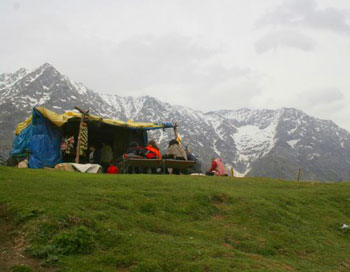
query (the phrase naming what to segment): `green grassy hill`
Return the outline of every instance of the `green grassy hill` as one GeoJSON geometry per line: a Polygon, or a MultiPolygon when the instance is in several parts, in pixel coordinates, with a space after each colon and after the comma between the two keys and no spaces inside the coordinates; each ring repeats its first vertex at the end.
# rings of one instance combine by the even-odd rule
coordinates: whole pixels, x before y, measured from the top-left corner
{"type": "Polygon", "coordinates": [[[350,271],[350,231],[340,230],[343,223],[350,224],[350,183],[329,184],[310,182],[300,183],[258,178],[202,177],[149,175],[101,175],[72,173],[43,170],[28,170],[0,167],[0,271],[11,271],[202,271],[350,271]]]}

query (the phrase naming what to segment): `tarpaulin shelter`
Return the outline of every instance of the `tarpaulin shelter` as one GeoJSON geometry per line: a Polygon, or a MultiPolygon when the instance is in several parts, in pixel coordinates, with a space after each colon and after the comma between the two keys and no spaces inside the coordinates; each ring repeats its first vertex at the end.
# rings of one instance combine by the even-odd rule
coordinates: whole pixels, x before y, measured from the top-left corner
{"type": "MultiPolygon", "coordinates": [[[[34,107],[32,113],[32,115],[23,122],[18,124],[15,132],[16,136],[10,155],[12,157],[22,157],[29,156],[29,167],[34,168],[53,167],[62,161],[61,146],[63,136],[72,135],[77,136],[82,114],[77,112],[66,112],[62,114],[58,114],[43,107],[34,107]]],[[[170,128],[174,127],[172,123],[152,123],[134,122],[130,120],[126,122],[118,120],[114,120],[93,115],[89,115],[85,122],[87,123],[89,134],[89,141],[95,142],[100,141],[111,145],[115,156],[119,156],[124,153],[130,141],[136,141],[144,145],[147,143],[147,130],[170,128]]]]}

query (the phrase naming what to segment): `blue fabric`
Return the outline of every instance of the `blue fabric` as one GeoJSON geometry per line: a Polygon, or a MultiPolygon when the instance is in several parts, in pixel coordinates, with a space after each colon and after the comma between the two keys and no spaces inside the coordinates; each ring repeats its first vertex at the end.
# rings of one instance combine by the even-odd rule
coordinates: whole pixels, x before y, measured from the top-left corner
{"type": "MultiPolygon", "coordinates": [[[[165,126],[163,127],[165,128],[172,128],[174,127],[172,123],[160,123],[165,126]]],[[[141,129],[145,130],[149,130],[164,129],[162,128],[158,128],[160,127],[153,128],[151,127],[149,128],[146,127],[141,129]]]]}
{"type": "Polygon", "coordinates": [[[32,127],[31,123],[28,127],[21,131],[21,133],[15,138],[12,149],[10,153],[10,156],[13,157],[20,157],[28,155],[30,142],[32,135],[32,127]]]}
{"type": "Polygon", "coordinates": [[[30,168],[34,168],[53,167],[57,164],[62,162],[60,149],[61,141],[62,136],[60,130],[53,124],[50,121],[43,117],[41,113],[34,108],[33,110],[32,129],[32,135],[30,143],[30,151],[31,155],[28,164],[30,168]]]}
{"type": "Polygon", "coordinates": [[[128,129],[137,130],[142,130],[146,131],[151,130],[163,129],[168,128],[172,128],[174,127],[172,123],[162,123],[160,124],[156,124],[158,125],[162,125],[165,127],[141,127],[143,128],[137,127],[127,127],[128,129]]]}

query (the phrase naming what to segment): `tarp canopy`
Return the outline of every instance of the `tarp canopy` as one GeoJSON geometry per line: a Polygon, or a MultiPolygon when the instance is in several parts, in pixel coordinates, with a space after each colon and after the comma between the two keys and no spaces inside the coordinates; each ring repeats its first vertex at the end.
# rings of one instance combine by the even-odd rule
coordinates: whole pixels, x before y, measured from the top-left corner
{"type": "MultiPolygon", "coordinates": [[[[139,122],[135,122],[131,120],[127,121],[127,122],[105,118],[93,115],[89,115],[88,120],[93,121],[98,121],[109,125],[134,129],[150,130],[166,128],[172,128],[174,124],[170,123],[161,123],[139,122]]],[[[43,117],[50,121],[57,126],[60,127],[67,123],[70,119],[75,118],[81,118],[82,114],[77,112],[70,111],[62,114],[58,114],[43,107],[36,107],[32,110],[34,115],[34,110],[40,112],[43,117]]],[[[31,124],[33,119],[33,115],[32,115],[24,121],[18,124],[16,128],[15,134],[18,135],[26,128],[31,124]]]]}
{"type": "MultiPolygon", "coordinates": [[[[30,155],[28,164],[30,168],[42,168],[46,166],[53,167],[62,161],[62,156],[60,152],[60,147],[62,139],[62,131],[60,128],[74,117],[74,121],[80,121],[82,114],[77,112],[67,112],[63,114],[58,114],[43,107],[35,107],[30,117],[23,122],[19,123],[15,131],[16,135],[10,155],[13,157],[18,157],[30,155]]],[[[170,123],[146,123],[129,121],[125,122],[117,120],[108,119],[92,115],[88,115],[87,122],[94,121],[100,122],[112,126],[135,130],[141,130],[147,136],[146,130],[153,130],[155,129],[170,128],[174,125],[170,123]]]]}

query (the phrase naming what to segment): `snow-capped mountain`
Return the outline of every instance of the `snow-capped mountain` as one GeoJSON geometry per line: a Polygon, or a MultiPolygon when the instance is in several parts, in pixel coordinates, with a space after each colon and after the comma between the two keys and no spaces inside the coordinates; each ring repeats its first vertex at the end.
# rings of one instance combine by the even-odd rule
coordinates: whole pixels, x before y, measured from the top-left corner
{"type": "MultiPolygon", "coordinates": [[[[184,143],[208,166],[211,157],[220,156],[229,168],[233,167],[237,176],[245,175],[295,179],[298,168],[302,168],[302,178],[317,180],[350,180],[350,135],[348,131],[340,128],[332,122],[314,118],[299,110],[288,108],[276,110],[251,110],[246,108],[237,110],[226,110],[207,112],[196,111],[187,107],[165,103],[153,97],[145,96],[140,97],[120,96],[113,94],[103,94],[93,91],[61,74],[48,63],[31,72],[23,68],[12,74],[0,74],[0,150],[7,154],[10,149],[13,138],[13,132],[17,123],[29,116],[33,107],[37,105],[42,105],[56,112],[71,110],[76,106],[86,109],[90,109],[90,113],[103,116],[125,120],[161,122],[179,122],[179,131],[184,143]]],[[[160,142],[163,149],[174,134],[171,130],[163,131],[159,130],[150,135],[160,142]]]]}

